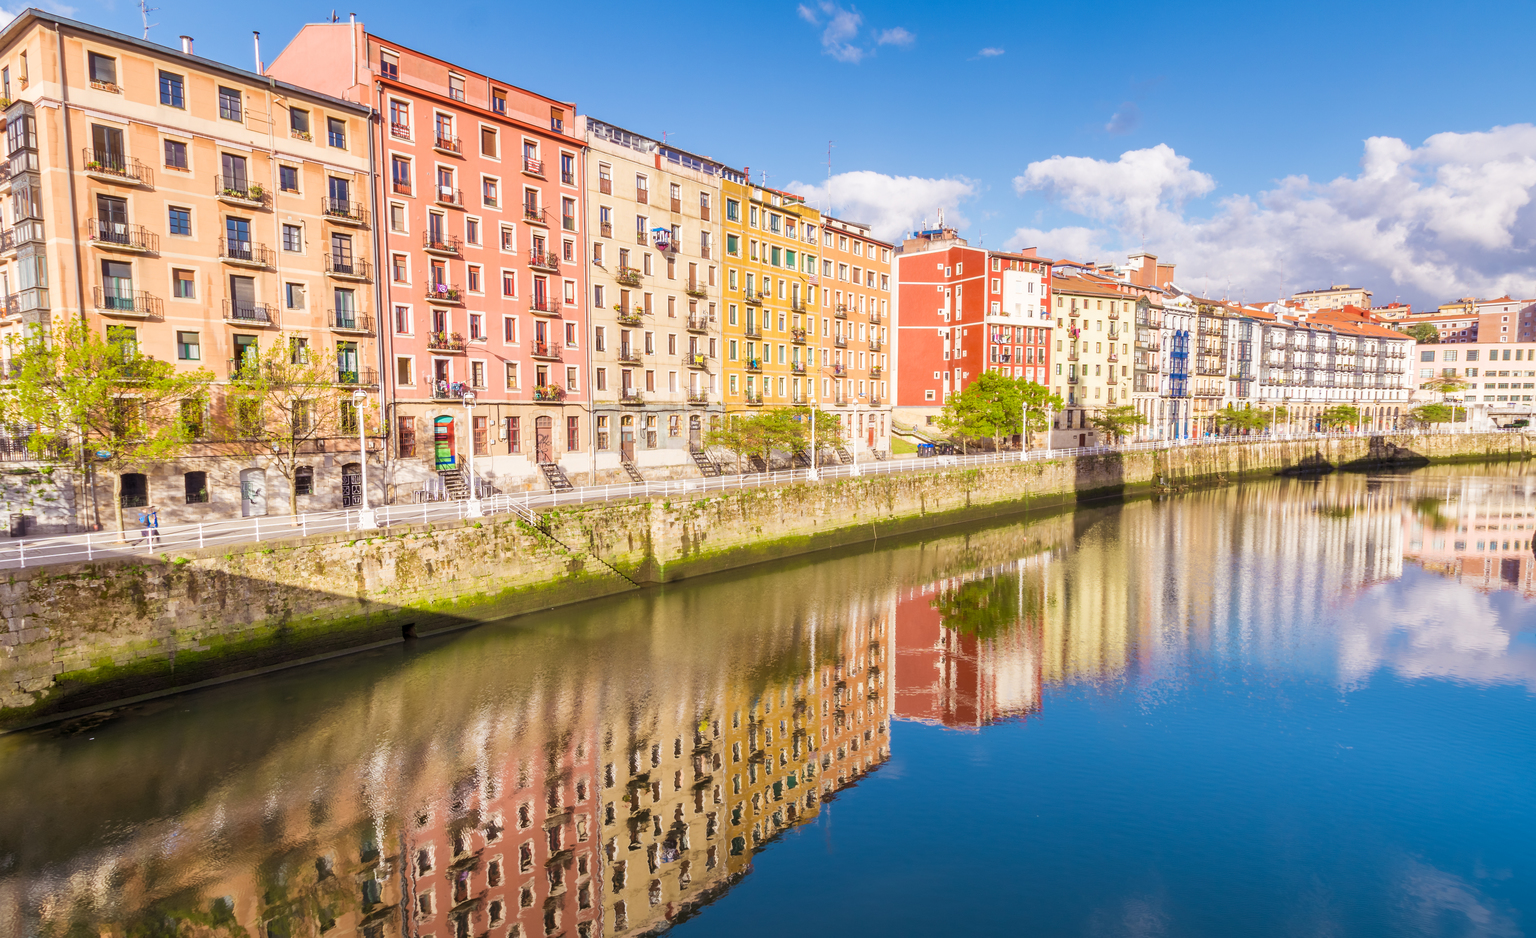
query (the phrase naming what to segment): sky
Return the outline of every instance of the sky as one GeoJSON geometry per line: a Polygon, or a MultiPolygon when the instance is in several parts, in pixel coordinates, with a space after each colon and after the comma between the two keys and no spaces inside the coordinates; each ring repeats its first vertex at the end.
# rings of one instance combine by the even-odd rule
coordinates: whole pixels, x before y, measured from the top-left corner
{"type": "MultiPolygon", "coordinates": [[[[754,181],[798,192],[892,241],[943,212],[972,244],[1108,263],[1143,248],[1178,266],[1174,280],[1186,290],[1252,301],[1343,282],[1372,289],[1378,306],[1398,300],[1421,308],[1470,295],[1536,297],[1536,130],[1527,42],[1536,18],[1530,3],[1256,4],[1100,2],[1079,10],[1058,4],[900,3],[864,5],[826,0],[725,4],[678,0],[669,4],[441,3],[429,7],[389,0],[334,11],[342,18],[354,12],[376,33],[579,106],[579,111],[751,171],[754,181]]],[[[182,32],[195,36],[199,54],[250,67],[254,29],[270,62],[303,23],[326,20],[332,9],[280,0],[238,6],[154,0],[151,39],[173,45],[182,32]]],[[[104,27],[142,33],[137,6],[79,1],[51,8],[104,27]]]]}

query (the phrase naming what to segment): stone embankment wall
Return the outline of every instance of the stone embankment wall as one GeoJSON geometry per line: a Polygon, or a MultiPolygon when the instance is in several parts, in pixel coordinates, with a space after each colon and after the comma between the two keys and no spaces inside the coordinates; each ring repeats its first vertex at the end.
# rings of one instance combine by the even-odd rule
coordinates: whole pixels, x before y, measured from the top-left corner
{"type": "MultiPolygon", "coordinates": [[[[0,589],[0,724],[16,725],[52,715],[457,627],[801,553],[1034,508],[1069,506],[1076,501],[1267,475],[1321,456],[1337,466],[1368,456],[1367,441],[1343,439],[1303,443],[1280,441],[1208,446],[874,476],[701,495],[697,498],[597,504],[550,510],[542,518],[548,534],[508,515],[449,525],[398,526],[369,537],[326,535],[148,558],[9,571],[0,589]]],[[[1393,436],[1387,441],[1435,460],[1525,459],[1530,443],[1517,433],[1460,436],[1393,436]]]]}

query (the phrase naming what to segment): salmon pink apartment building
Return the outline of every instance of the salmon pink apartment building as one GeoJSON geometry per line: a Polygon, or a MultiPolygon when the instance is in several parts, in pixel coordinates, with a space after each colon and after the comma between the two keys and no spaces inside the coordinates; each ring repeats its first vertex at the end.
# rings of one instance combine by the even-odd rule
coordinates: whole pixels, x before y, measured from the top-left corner
{"type": "Polygon", "coordinates": [[[587,334],[582,220],[583,164],[572,103],[548,98],[370,34],[361,23],[307,24],[269,67],[270,75],[372,107],[377,114],[372,133],[383,355],[394,498],[404,501],[423,488],[461,497],[474,485],[506,491],[591,477],[587,372],[587,334]]]}

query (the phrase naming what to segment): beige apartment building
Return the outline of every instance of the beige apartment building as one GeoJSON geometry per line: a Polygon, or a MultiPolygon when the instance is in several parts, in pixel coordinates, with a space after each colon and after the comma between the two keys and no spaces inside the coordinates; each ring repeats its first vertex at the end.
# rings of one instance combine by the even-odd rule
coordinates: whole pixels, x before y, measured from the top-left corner
{"type": "Polygon", "coordinates": [[[1102,442],[1091,425],[1092,417],[1103,409],[1131,403],[1133,386],[1131,345],[1135,340],[1137,293],[1131,286],[1114,282],[1061,274],[1052,279],[1053,310],[1058,325],[1053,356],[1064,373],[1051,376],[1051,389],[1065,400],[1062,412],[1055,417],[1052,446],[1088,446],[1102,442]]]}
{"type": "MultiPolygon", "coordinates": [[[[173,49],[32,9],[17,17],[0,37],[0,93],[5,97],[6,155],[0,194],[9,195],[0,260],[0,289],[5,295],[0,337],[81,317],[94,329],[182,369],[208,368],[216,382],[206,422],[211,437],[151,473],[124,474],[123,507],[157,506],[163,523],[287,511],[287,482],[263,454],[248,452],[236,441],[212,442],[225,384],[253,348],[273,346],[319,350],[337,362],[336,394],[347,401],[358,388],[377,394],[376,302],[370,271],[372,252],[367,109],[194,55],[189,37],[173,49]]],[[[349,507],[362,501],[358,436],[339,433],[313,442],[313,459],[295,474],[299,512],[349,507]]],[[[381,441],[369,438],[369,460],[383,460],[381,441]]],[[[111,480],[99,480],[104,499],[110,502],[111,480]]]]}
{"type": "Polygon", "coordinates": [[[721,182],[726,166],[590,117],[583,117],[587,167],[587,229],[591,234],[591,386],[598,478],[620,471],[634,480],[697,476],[696,460],[703,459],[704,436],[716,415],[722,413],[719,246],[721,242],[721,182]]]}
{"type": "Polygon", "coordinates": [[[1302,291],[1293,295],[1292,299],[1310,310],[1327,309],[1338,309],[1347,306],[1353,306],[1366,311],[1371,308],[1372,291],[1345,285],[1332,285],[1326,289],[1321,289],[1302,291]]]}

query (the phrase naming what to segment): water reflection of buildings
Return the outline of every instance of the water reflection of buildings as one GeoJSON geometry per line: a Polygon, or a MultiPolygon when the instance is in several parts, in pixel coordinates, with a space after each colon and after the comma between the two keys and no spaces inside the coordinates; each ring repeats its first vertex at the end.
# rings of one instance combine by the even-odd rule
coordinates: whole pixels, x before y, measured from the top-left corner
{"type": "Polygon", "coordinates": [[[1480,474],[1476,476],[1451,476],[1421,479],[1417,497],[1404,505],[1401,516],[1406,558],[1429,570],[1452,578],[1465,585],[1485,590],[1516,590],[1528,597],[1536,595],[1536,565],[1533,561],[1533,540],[1536,536],[1536,479],[1480,474]]]}
{"type": "Polygon", "coordinates": [[[1041,643],[1045,593],[1044,567],[1050,555],[1043,555],[957,575],[907,590],[896,603],[894,712],[897,717],[956,728],[974,728],[1039,712],[1041,691],[1041,643]]]}
{"type": "MultiPolygon", "coordinates": [[[[547,668],[525,692],[486,699],[472,679],[488,677],[489,662],[444,664],[432,676],[403,674],[283,745],[265,761],[176,815],[167,816],[61,871],[24,879],[0,875],[0,927],[25,922],[25,936],[80,934],[118,938],[140,934],[267,938],[507,938],[655,934],[713,900],[751,871],[753,857],[783,833],[816,817],[825,800],[888,760],[891,602],[862,598],[788,636],[756,633],[757,645],[736,640],[736,660],[725,666],[705,653],[660,681],[596,670],[547,668]],[[380,735],[359,740],[352,725],[380,735]]],[[[622,652],[610,668],[622,673],[627,665],[622,652]]]]}

